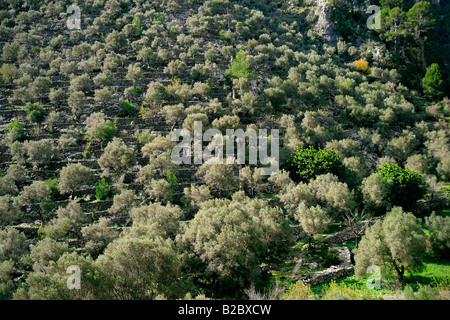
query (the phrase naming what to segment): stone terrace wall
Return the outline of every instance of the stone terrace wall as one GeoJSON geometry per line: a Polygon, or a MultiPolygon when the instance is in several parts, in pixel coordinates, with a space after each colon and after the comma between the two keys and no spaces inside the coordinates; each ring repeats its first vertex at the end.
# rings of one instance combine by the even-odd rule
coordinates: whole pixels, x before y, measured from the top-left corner
{"type": "Polygon", "coordinates": [[[360,236],[364,234],[366,229],[374,224],[376,220],[374,219],[370,219],[358,222],[354,225],[343,230],[330,235],[321,240],[328,244],[336,244],[344,242],[349,240],[354,239],[356,234],[360,236]]]}
{"type": "Polygon", "coordinates": [[[332,266],[325,270],[314,274],[314,275],[299,280],[306,284],[315,285],[325,282],[329,282],[337,279],[343,277],[347,276],[352,275],[354,271],[354,267],[351,262],[351,255],[349,249],[346,247],[333,248],[338,251],[339,261],[340,259],[341,264],[337,266],[332,266]]]}

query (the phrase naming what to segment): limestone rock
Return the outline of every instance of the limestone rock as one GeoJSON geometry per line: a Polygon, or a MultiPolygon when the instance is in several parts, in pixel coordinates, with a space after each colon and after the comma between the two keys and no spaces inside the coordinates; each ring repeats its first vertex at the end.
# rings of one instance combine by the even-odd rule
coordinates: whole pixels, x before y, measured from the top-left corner
{"type": "Polygon", "coordinates": [[[328,1],[329,0],[317,0],[318,9],[317,9],[316,13],[319,17],[313,29],[321,36],[328,39],[329,43],[333,45],[337,44],[337,36],[333,28],[333,23],[332,25],[331,18],[332,8],[328,1]]]}

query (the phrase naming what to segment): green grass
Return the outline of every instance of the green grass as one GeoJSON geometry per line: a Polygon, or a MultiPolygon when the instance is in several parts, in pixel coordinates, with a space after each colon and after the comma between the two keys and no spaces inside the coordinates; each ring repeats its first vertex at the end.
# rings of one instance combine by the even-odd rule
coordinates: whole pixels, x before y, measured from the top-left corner
{"type": "Polygon", "coordinates": [[[425,267],[423,271],[416,273],[406,275],[405,278],[406,282],[410,284],[416,290],[419,283],[423,285],[435,285],[439,283],[445,283],[450,282],[450,261],[441,260],[434,256],[427,256],[424,263],[425,267]]]}
{"type": "MultiPolygon", "coordinates": [[[[429,285],[434,287],[440,284],[450,284],[450,262],[438,259],[437,257],[429,255],[425,257],[425,269],[420,272],[411,274],[406,272],[404,279],[405,279],[405,285],[410,285],[416,292],[419,288],[419,285],[429,285]]],[[[358,279],[354,275],[337,279],[335,283],[340,284],[355,285],[360,289],[364,291],[367,290],[369,294],[373,296],[384,295],[390,295],[395,294],[400,287],[399,287],[394,283],[395,279],[391,279],[391,282],[385,281],[383,288],[383,273],[382,275],[381,283],[382,287],[380,290],[374,289],[369,289],[366,284],[368,276],[358,279]]],[[[315,294],[321,295],[330,283],[323,283],[310,287],[315,294]]]]}

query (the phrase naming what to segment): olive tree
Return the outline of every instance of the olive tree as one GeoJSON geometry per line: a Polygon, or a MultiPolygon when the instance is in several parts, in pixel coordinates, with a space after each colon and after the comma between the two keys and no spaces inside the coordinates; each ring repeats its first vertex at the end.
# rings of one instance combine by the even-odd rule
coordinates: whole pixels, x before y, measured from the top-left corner
{"type": "Polygon", "coordinates": [[[117,131],[116,125],[111,121],[105,119],[104,113],[100,112],[98,113],[94,113],[89,116],[86,120],[86,131],[88,135],[91,139],[101,141],[102,143],[110,141],[115,135],[117,131]]]}
{"type": "Polygon", "coordinates": [[[162,83],[158,82],[151,82],[148,86],[148,88],[144,97],[144,105],[148,105],[151,109],[145,109],[147,112],[149,116],[154,115],[158,113],[161,107],[161,105],[166,94],[166,89],[162,83]]]}
{"type": "Polygon", "coordinates": [[[47,98],[50,90],[51,82],[49,78],[40,76],[34,79],[33,83],[30,84],[30,92],[34,99],[41,101],[45,98],[47,98]]]}
{"type": "Polygon", "coordinates": [[[155,202],[145,206],[137,207],[132,209],[131,214],[133,226],[148,228],[152,230],[152,234],[160,236],[164,238],[170,237],[173,238],[177,235],[179,228],[179,220],[183,213],[179,207],[171,204],[163,205],[159,202],[155,202]]]}
{"type": "Polygon", "coordinates": [[[216,290],[234,290],[247,286],[251,280],[255,280],[259,273],[258,266],[263,259],[282,255],[292,244],[292,234],[288,223],[281,209],[270,207],[267,201],[247,198],[244,193],[241,191],[234,194],[231,201],[224,199],[213,199],[205,201],[200,205],[200,209],[187,227],[184,233],[177,236],[177,241],[183,251],[189,256],[193,256],[203,264],[205,269],[204,277],[217,285],[216,290]]]}
{"type": "Polygon", "coordinates": [[[135,87],[137,82],[144,77],[143,76],[143,75],[140,63],[136,63],[134,64],[130,64],[128,68],[128,73],[127,71],[126,79],[132,81],[134,87],[135,87]]]}
{"type": "Polygon", "coordinates": [[[95,256],[101,253],[107,246],[111,242],[118,237],[118,230],[109,227],[111,224],[111,220],[104,217],[101,217],[96,223],[83,227],[81,230],[82,237],[85,243],[85,247],[91,254],[95,256]]]}
{"type": "Polygon", "coordinates": [[[239,170],[239,179],[240,185],[247,193],[253,197],[257,196],[259,194],[263,191],[262,188],[262,179],[263,177],[260,168],[256,168],[252,170],[250,167],[246,166],[239,170]]]}
{"type": "Polygon", "coordinates": [[[367,268],[371,265],[383,266],[390,270],[395,270],[399,282],[403,282],[403,277],[406,269],[414,271],[423,269],[423,258],[426,248],[426,240],[422,229],[415,216],[411,213],[404,212],[402,208],[398,207],[394,207],[386,216],[383,220],[379,220],[372,226],[367,229],[357,249],[355,249],[355,272],[357,277],[360,277],[366,273],[367,268]]]}
{"type": "Polygon", "coordinates": [[[18,193],[18,189],[16,184],[14,178],[9,175],[5,175],[5,176],[0,177],[0,196],[10,195],[14,194],[14,195],[18,193]]]}
{"type": "Polygon", "coordinates": [[[174,194],[173,189],[170,184],[166,179],[152,179],[146,183],[145,187],[145,191],[149,196],[151,200],[165,203],[171,199],[172,199],[174,194]]]}
{"type": "Polygon", "coordinates": [[[221,163],[217,164],[205,162],[205,163],[201,165],[197,171],[196,176],[201,177],[209,188],[215,193],[220,196],[224,196],[233,192],[236,188],[236,180],[234,176],[233,169],[233,165],[223,164],[221,163]]]}
{"type": "Polygon", "coordinates": [[[28,251],[28,246],[26,236],[22,233],[13,228],[7,228],[0,231],[0,277],[1,281],[0,290],[0,297],[5,300],[10,299],[17,285],[15,281],[13,280],[18,268],[23,267],[24,258],[28,251]]]}
{"type": "Polygon", "coordinates": [[[72,201],[65,207],[59,207],[57,211],[57,217],[51,220],[49,224],[45,225],[42,232],[47,236],[56,240],[60,240],[65,238],[68,236],[74,236],[78,239],[81,239],[82,236],[81,231],[83,225],[86,219],[81,207],[76,201],[72,201]]]}
{"type": "Polygon", "coordinates": [[[109,244],[104,253],[96,260],[96,264],[105,276],[106,284],[104,288],[111,296],[111,298],[120,300],[139,299],[153,299],[162,295],[169,299],[175,299],[184,296],[183,280],[180,279],[181,265],[180,261],[174,248],[173,241],[169,239],[164,239],[158,236],[149,236],[144,233],[140,235],[133,228],[128,232],[123,233],[120,238],[109,244]]]}
{"type": "Polygon", "coordinates": [[[98,159],[98,163],[103,172],[103,176],[108,176],[112,175],[116,177],[121,174],[131,165],[135,158],[133,149],[128,147],[122,140],[118,138],[114,138],[105,148],[102,156],[98,159]]]}
{"type": "Polygon", "coordinates": [[[112,98],[112,93],[110,89],[106,87],[103,88],[95,90],[94,96],[94,100],[101,105],[102,110],[105,110],[107,102],[112,98]]]}
{"type": "MultiPolygon", "coordinates": [[[[47,265],[30,273],[26,279],[26,285],[19,288],[14,295],[14,299],[23,300],[66,300],[111,299],[112,297],[108,295],[103,282],[104,277],[100,270],[95,266],[91,256],[84,257],[74,252],[65,252],[55,261],[52,259],[57,257],[53,254],[47,265]],[[70,266],[78,266],[82,272],[82,282],[80,290],[73,290],[68,287],[67,282],[68,276],[67,271],[70,266]]],[[[57,247],[55,247],[55,253],[62,251],[57,247]]]]}
{"type": "Polygon", "coordinates": [[[4,227],[17,220],[19,212],[18,208],[14,205],[15,204],[11,201],[9,196],[0,196],[0,227],[4,227]]]}
{"type": "Polygon", "coordinates": [[[25,141],[23,147],[24,145],[24,150],[26,154],[26,158],[28,163],[32,164],[34,170],[37,170],[39,168],[44,168],[49,165],[51,161],[55,160],[58,156],[58,152],[51,140],[47,139],[36,141],[25,141]]]}
{"type": "Polygon", "coordinates": [[[70,91],[73,92],[82,92],[86,94],[90,91],[92,87],[90,78],[87,74],[83,74],[83,75],[76,77],[72,78],[70,82],[70,91]]]}
{"type": "Polygon", "coordinates": [[[16,204],[22,207],[29,206],[33,204],[44,202],[49,200],[51,196],[51,191],[47,184],[42,181],[34,181],[30,186],[25,186],[19,195],[15,200],[16,204]]]}
{"type": "Polygon", "coordinates": [[[51,238],[45,238],[30,247],[30,254],[28,258],[33,267],[33,271],[40,271],[49,265],[50,261],[56,262],[64,253],[69,251],[68,248],[68,244],[63,242],[59,242],[51,238]]]}
{"type": "Polygon", "coordinates": [[[122,190],[120,194],[115,195],[113,198],[113,204],[109,210],[112,214],[119,216],[123,216],[128,217],[131,211],[135,205],[136,196],[132,190],[122,190]]]}
{"type": "Polygon", "coordinates": [[[184,234],[177,237],[178,243],[185,252],[193,252],[206,266],[206,270],[213,278],[221,279],[223,286],[236,287],[242,287],[248,284],[248,280],[254,278],[257,272],[257,266],[264,253],[264,246],[261,241],[261,231],[256,225],[247,211],[240,205],[231,205],[228,200],[209,200],[207,205],[199,210],[184,234]]]}
{"type": "Polygon", "coordinates": [[[197,186],[193,184],[189,187],[184,188],[184,191],[186,202],[191,206],[198,209],[202,203],[206,201],[211,199],[212,197],[209,187],[205,185],[201,185],[197,186]]]}
{"type": "Polygon", "coordinates": [[[72,198],[74,197],[74,193],[80,188],[84,185],[91,185],[94,181],[94,176],[90,168],[88,168],[79,163],[74,164],[69,164],[61,169],[59,176],[58,182],[58,190],[62,193],[70,193],[72,198]]]}
{"type": "Polygon", "coordinates": [[[437,173],[438,173],[442,180],[446,181],[450,181],[450,151],[438,164],[436,168],[437,173]]]}
{"type": "Polygon", "coordinates": [[[327,174],[325,175],[321,175],[308,183],[290,184],[281,191],[280,198],[281,202],[283,203],[288,213],[294,216],[299,214],[299,208],[302,204],[302,209],[318,206],[322,207],[329,215],[337,216],[341,215],[341,219],[343,213],[353,209],[355,207],[355,203],[353,194],[345,183],[340,182],[337,177],[331,174],[327,174]]]}
{"type": "Polygon", "coordinates": [[[85,105],[86,101],[86,97],[84,93],[80,91],[75,92],[71,93],[68,99],[68,103],[71,109],[73,117],[76,121],[79,118],[82,111],[85,105]]]}
{"type": "Polygon", "coordinates": [[[311,236],[315,235],[321,231],[325,230],[331,221],[331,220],[328,214],[322,207],[318,205],[309,207],[309,209],[306,205],[303,201],[299,206],[296,213],[295,217],[300,223],[305,233],[309,234],[309,246],[311,243],[311,236]]]}
{"type": "Polygon", "coordinates": [[[443,256],[448,257],[450,252],[450,217],[437,216],[434,211],[430,216],[425,218],[425,227],[429,230],[430,234],[430,238],[433,249],[437,252],[442,254],[443,256]]]}

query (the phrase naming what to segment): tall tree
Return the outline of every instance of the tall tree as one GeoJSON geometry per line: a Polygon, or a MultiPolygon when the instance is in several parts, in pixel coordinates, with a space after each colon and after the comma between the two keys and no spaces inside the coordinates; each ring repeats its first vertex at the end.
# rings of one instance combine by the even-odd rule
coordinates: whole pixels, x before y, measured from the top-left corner
{"type": "Polygon", "coordinates": [[[418,56],[419,60],[422,63],[424,70],[426,66],[425,53],[425,46],[426,36],[432,29],[436,23],[436,21],[431,3],[430,2],[420,1],[415,4],[407,13],[407,20],[406,24],[416,41],[419,46],[419,52],[418,56]]]}
{"type": "MultiPolygon", "coordinates": [[[[392,40],[394,43],[394,49],[397,53],[399,43],[405,35],[405,30],[406,14],[400,7],[396,7],[392,9],[383,9],[382,13],[384,24],[383,23],[384,34],[383,34],[387,41],[391,42],[392,40]]],[[[401,53],[404,57],[404,48],[405,47],[401,46],[401,53]]]]}

